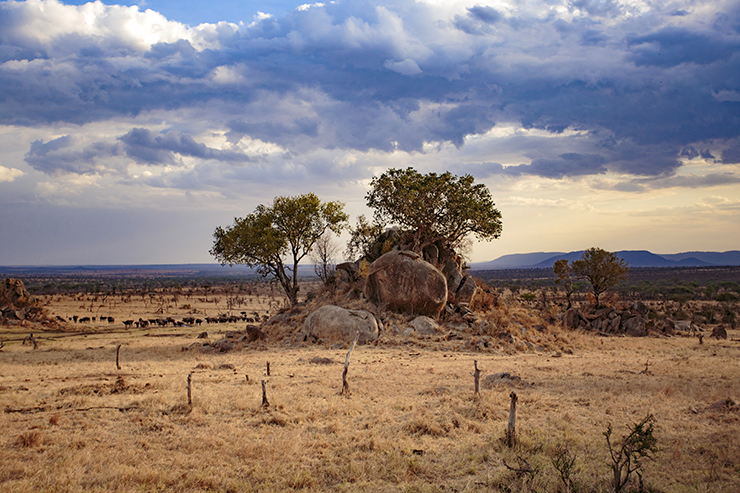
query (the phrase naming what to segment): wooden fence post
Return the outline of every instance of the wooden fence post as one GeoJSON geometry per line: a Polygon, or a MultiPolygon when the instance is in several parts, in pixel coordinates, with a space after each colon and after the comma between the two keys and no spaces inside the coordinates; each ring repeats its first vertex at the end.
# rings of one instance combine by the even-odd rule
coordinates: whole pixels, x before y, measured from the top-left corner
{"type": "Polygon", "coordinates": [[[191,391],[192,377],[193,372],[188,373],[187,382],[187,390],[188,406],[192,408],[192,395],[191,391]]]}
{"type": "Polygon", "coordinates": [[[480,373],[481,373],[478,367],[477,366],[477,360],[474,360],[474,366],[475,370],[473,374],[474,379],[474,383],[475,395],[479,395],[480,393],[479,389],[480,379],[480,373]]]}
{"type": "Polygon", "coordinates": [[[356,335],[348,353],[347,354],[345,361],[344,369],[342,374],[343,386],[340,395],[344,395],[348,397],[350,394],[349,386],[347,380],[347,376],[348,368],[350,361],[350,357],[352,352],[359,337],[359,331],[357,331],[356,335]]]}
{"type": "Polygon", "coordinates": [[[506,444],[510,447],[514,447],[516,444],[516,430],[515,426],[516,418],[516,407],[517,397],[516,393],[512,391],[510,394],[511,401],[510,406],[510,410],[507,430],[506,435],[506,444]]]}
{"type": "Polygon", "coordinates": [[[262,407],[264,408],[268,408],[269,404],[266,393],[266,384],[265,380],[261,380],[262,390],[262,407]]]}

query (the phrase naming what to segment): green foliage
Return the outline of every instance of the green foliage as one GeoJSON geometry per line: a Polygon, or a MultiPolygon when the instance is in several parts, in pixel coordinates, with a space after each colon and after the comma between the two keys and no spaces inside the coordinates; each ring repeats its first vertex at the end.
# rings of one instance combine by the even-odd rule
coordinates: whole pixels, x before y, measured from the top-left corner
{"type": "Polygon", "coordinates": [[[529,293],[524,293],[520,295],[520,298],[525,301],[528,302],[530,302],[535,301],[536,297],[537,296],[533,293],[531,293],[527,292],[529,293]]]}
{"type": "Polygon", "coordinates": [[[316,241],[329,229],[338,235],[349,217],[343,211],[344,204],[340,202],[321,202],[315,194],[309,193],[294,197],[276,197],[271,206],[259,205],[253,213],[243,218],[235,218],[233,225],[226,228],[217,227],[214,233],[214,244],[210,252],[221,264],[245,264],[251,267],[256,267],[262,276],[273,276],[279,281],[292,305],[296,304],[298,291],[297,274],[298,264],[311,250],[316,241]],[[287,257],[292,258],[292,266],[286,266],[283,260],[287,257]]]}
{"type": "Polygon", "coordinates": [[[605,436],[611,459],[610,467],[613,475],[612,484],[616,493],[620,493],[629,480],[632,473],[636,472],[641,479],[640,469],[644,459],[654,459],[654,454],[658,452],[657,440],[654,435],[655,416],[648,414],[643,420],[628,427],[630,433],[622,438],[620,442],[612,444],[611,438],[613,431],[611,423],[603,434],[605,436]]]}
{"type": "Polygon", "coordinates": [[[383,226],[376,223],[370,224],[364,215],[360,215],[357,219],[357,224],[355,228],[349,227],[350,238],[345,251],[345,257],[352,260],[359,258],[365,258],[372,261],[378,258],[383,253],[383,226]]]}
{"type": "Polygon", "coordinates": [[[729,292],[726,292],[719,294],[716,298],[717,301],[722,302],[729,302],[736,301],[740,298],[737,297],[739,296],[734,293],[729,292]]]}
{"type": "Polygon", "coordinates": [[[571,272],[577,276],[587,279],[591,284],[597,307],[600,306],[599,297],[608,289],[614,286],[626,278],[628,267],[626,262],[618,257],[615,253],[592,247],[584,252],[581,258],[571,262],[569,268],[571,272]]]}
{"type": "Polygon", "coordinates": [[[371,191],[366,195],[367,205],[374,210],[374,218],[377,225],[398,225],[402,231],[412,233],[415,247],[419,248],[439,240],[447,241],[455,249],[470,233],[481,240],[489,241],[498,238],[502,232],[501,213],[495,207],[486,185],[474,183],[474,179],[470,174],[458,177],[448,172],[439,175],[435,173],[421,174],[412,168],[404,170],[391,169],[371,181],[371,191]]]}

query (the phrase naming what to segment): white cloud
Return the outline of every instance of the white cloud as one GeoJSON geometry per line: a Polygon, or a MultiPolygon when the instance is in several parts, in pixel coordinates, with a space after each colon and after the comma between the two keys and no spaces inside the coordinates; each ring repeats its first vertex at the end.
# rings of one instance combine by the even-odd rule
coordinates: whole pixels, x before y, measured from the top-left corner
{"type": "Polygon", "coordinates": [[[12,39],[22,39],[28,42],[35,42],[50,49],[64,49],[57,45],[58,40],[76,36],[95,39],[101,44],[111,46],[116,44],[140,51],[148,50],[153,44],[161,42],[172,42],[190,37],[188,28],[177,22],[169,21],[162,15],[152,10],[139,11],[138,7],[132,6],[106,5],[99,1],[76,6],[64,4],[56,0],[29,0],[22,2],[8,2],[4,7],[10,15],[26,22],[18,22],[0,37],[5,40],[12,39]]]}
{"type": "Polygon", "coordinates": [[[14,168],[7,168],[3,166],[0,166],[0,182],[12,182],[17,178],[26,174],[22,171],[14,168]]]}
{"type": "Polygon", "coordinates": [[[398,61],[386,60],[383,65],[390,70],[397,72],[403,75],[411,76],[421,74],[422,71],[418,65],[414,60],[410,59],[404,59],[406,60],[398,61]]]}

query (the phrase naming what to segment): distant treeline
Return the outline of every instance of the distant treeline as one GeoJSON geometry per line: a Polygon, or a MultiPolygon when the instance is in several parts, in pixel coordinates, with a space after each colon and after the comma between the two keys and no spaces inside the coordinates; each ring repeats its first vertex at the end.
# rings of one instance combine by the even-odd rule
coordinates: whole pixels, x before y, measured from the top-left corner
{"type": "MultiPolygon", "coordinates": [[[[625,299],[673,299],[680,301],[695,299],[715,299],[733,301],[740,296],[740,266],[728,266],[724,267],[673,267],[651,268],[630,268],[626,279],[615,290],[625,299]]],[[[484,280],[489,286],[497,288],[507,288],[515,292],[523,290],[547,289],[556,287],[556,275],[552,269],[507,269],[501,270],[471,271],[472,275],[484,280]]],[[[584,281],[578,281],[575,286],[584,292],[589,285],[584,281]]]]}

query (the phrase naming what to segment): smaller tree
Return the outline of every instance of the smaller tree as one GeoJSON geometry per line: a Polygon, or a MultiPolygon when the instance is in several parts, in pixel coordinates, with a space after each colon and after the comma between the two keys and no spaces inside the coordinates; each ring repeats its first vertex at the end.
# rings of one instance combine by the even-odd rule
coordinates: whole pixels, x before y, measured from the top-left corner
{"type": "Polygon", "coordinates": [[[618,257],[615,253],[592,247],[584,252],[581,258],[570,263],[570,270],[577,276],[587,279],[591,284],[597,308],[600,307],[600,296],[607,290],[626,278],[628,267],[626,261],[618,257]]]}
{"type": "Polygon", "coordinates": [[[316,242],[313,247],[310,255],[311,259],[314,263],[314,271],[324,284],[327,284],[336,271],[335,260],[339,252],[340,246],[334,239],[333,233],[329,230],[324,233],[316,242]]]}
{"type": "Polygon", "coordinates": [[[264,276],[272,276],[277,279],[292,305],[297,304],[298,284],[297,271],[299,263],[309,253],[316,242],[328,230],[339,233],[349,217],[343,211],[344,204],[340,202],[322,202],[313,192],[294,197],[276,197],[271,206],[259,205],[253,213],[244,218],[236,218],[233,225],[225,229],[218,226],[214,233],[214,244],[210,252],[222,264],[244,264],[258,268],[258,272],[264,276]],[[292,265],[284,262],[285,257],[291,257],[292,265]]]}
{"type": "Polygon", "coordinates": [[[555,262],[554,267],[554,271],[557,276],[556,283],[558,284],[562,284],[566,293],[567,305],[567,309],[571,309],[572,305],[571,297],[574,291],[574,286],[571,274],[571,269],[568,261],[564,259],[560,259],[555,262]]]}

